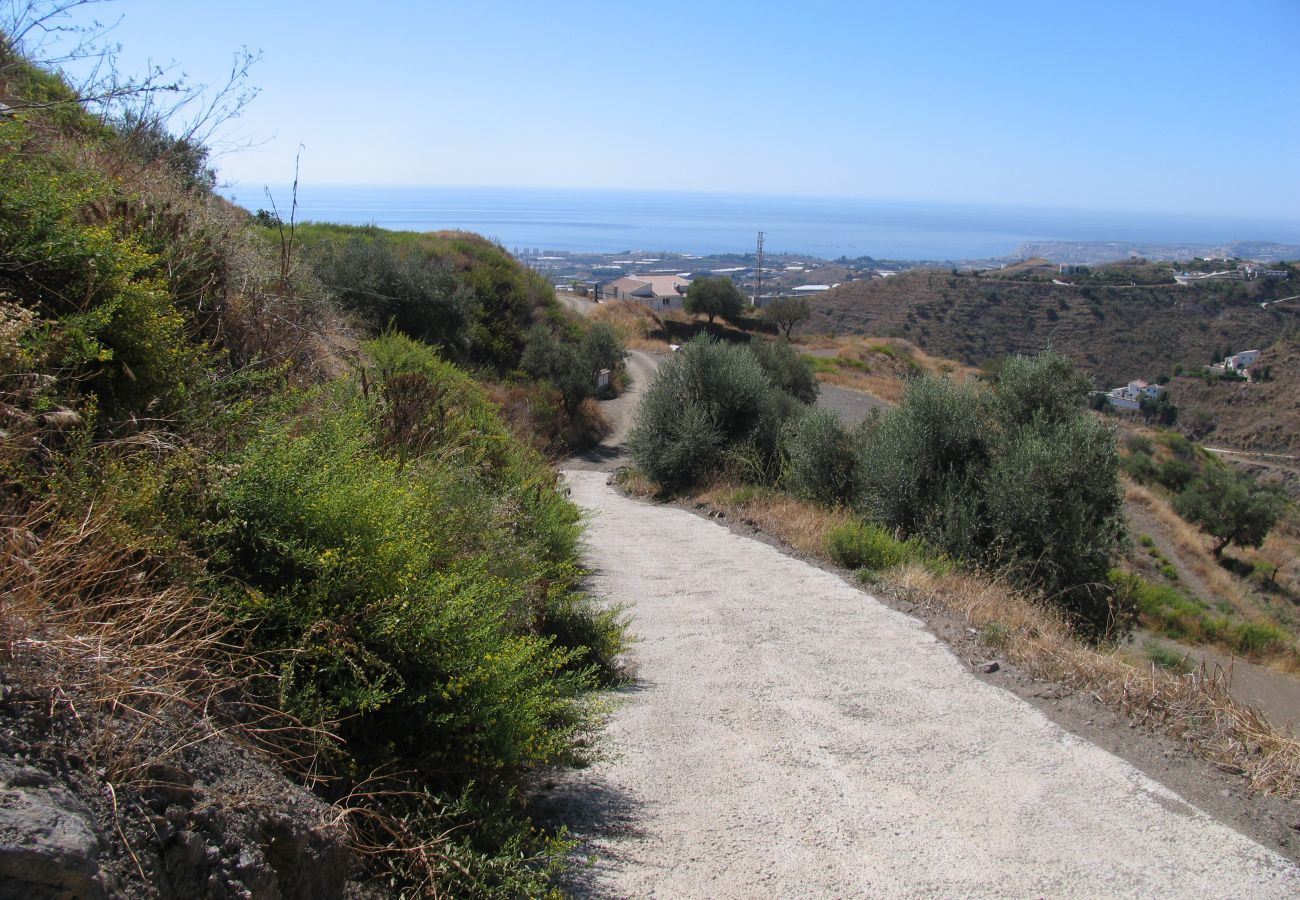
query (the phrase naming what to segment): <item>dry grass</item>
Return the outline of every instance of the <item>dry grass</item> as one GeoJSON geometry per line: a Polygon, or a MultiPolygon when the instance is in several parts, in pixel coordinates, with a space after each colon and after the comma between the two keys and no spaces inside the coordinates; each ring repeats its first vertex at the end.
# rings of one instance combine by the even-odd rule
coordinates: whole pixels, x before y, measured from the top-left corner
{"type": "Polygon", "coordinates": [[[822,557],[826,555],[826,537],[831,528],[849,520],[848,512],[832,510],[818,504],[797,499],[777,492],[747,488],[739,488],[723,483],[706,488],[696,498],[734,518],[744,519],[766,533],[776,536],[801,553],[809,556],[822,557]]]}
{"type": "Polygon", "coordinates": [[[307,728],[270,708],[249,701],[252,683],[274,681],[268,666],[230,642],[230,623],[188,588],[167,582],[142,548],[121,545],[113,519],[93,509],[69,522],[50,502],[27,510],[11,508],[0,518],[0,586],[0,653],[8,663],[17,665],[51,697],[50,702],[87,728],[85,747],[112,783],[139,785],[154,764],[169,761],[187,747],[221,735],[270,753],[279,763],[309,781],[317,777],[317,751],[332,740],[326,732],[307,728]],[[170,743],[161,747],[147,735],[164,725],[170,743]]]}
{"type": "MultiPolygon", "coordinates": [[[[913,600],[946,609],[986,635],[1011,662],[1032,675],[1068,685],[1124,712],[1136,722],[1185,741],[1190,749],[1227,771],[1244,775],[1254,791],[1300,799],[1300,741],[1273,728],[1257,710],[1235,702],[1228,693],[1230,673],[1217,668],[1178,676],[1154,666],[1138,666],[1116,652],[1097,648],[1075,639],[1065,622],[1038,598],[990,577],[968,573],[939,574],[916,564],[883,572],[884,580],[894,589],[913,600]]],[[[717,483],[694,496],[698,500],[752,524],[810,556],[826,559],[825,538],[830,528],[846,520],[849,514],[801,501],[771,491],[717,483]]]]}
{"type": "Polygon", "coordinates": [[[1257,710],[1234,701],[1229,693],[1230,674],[1217,666],[1181,676],[1151,665],[1147,668],[1135,666],[1117,653],[1095,649],[1074,639],[1065,625],[1045,607],[1007,586],[968,574],[936,575],[917,565],[893,572],[895,586],[907,594],[939,605],[963,617],[970,627],[997,634],[1001,651],[1025,672],[1081,690],[1120,710],[1141,725],[1155,728],[1182,740],[1199,755],[1217,764],[1221,769],[1247,777],[1252,791],[1300,799],[1300,741],[1272,727],[1257,710]]]}
{"type": "Polygon", "coordinates": [[[640,303],[627,301],[607,301],[599,304],[590,313],[591,320],[608,324],[628,348],[649,351],[667,351],[668,341],[653,335],[662,334],[663,320],[656,313],[640,303]]]}
{"type": "Polygon", "coordinates": [[[908,377],[921,373],[952,378],[963,381],[978,374],[978,370],[952,361],[933,356],[906,340],[894,338],[842,338],[820,337],[800,341],[802,347],[816,356],[843,361],[831,371],[818,372],[819,381],[869,394],[893,405],[901,400],[908,377]]]}
{"type": "MultiPolygon", "coordinates": [[[[1213,597],[1202,598],[1227,600],[1242,619],[1260,624],[1277,625],[1276,621],[1263,610],[1259,599],[1243,581],[1224,569],[1214,558],[1211,539],[1179,516],[1170,503],[1150,489],[1125,478],[1125,500],[1146,510],[1169,538],[1178,556],[1178,562],[1198,578],[1213,597]]],[[[1283,535],[1270,535],[1261,551],[1237,549],[1233,551],[1247,561],[1264,558],[1295,566],[1294,542],[1283,535]]]]}

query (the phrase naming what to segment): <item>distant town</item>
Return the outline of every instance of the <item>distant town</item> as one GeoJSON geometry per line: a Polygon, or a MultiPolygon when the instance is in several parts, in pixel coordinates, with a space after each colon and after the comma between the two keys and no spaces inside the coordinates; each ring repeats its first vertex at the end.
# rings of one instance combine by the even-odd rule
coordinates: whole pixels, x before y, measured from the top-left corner
{"type": "Polygon", "coordinates": [[[1050,260],[1067,273],[1075,267],[1140,258],[1188,266],[1188,272],[1176,267],[1175,279],[1182,284],[1205,279],[1251,280],[1285,275],[1270,265],[1288,259],[1300,259],[1300,246],[1263,242],[1237,242],[1212,246],[1111,242],[1029,242],[1006,257],[966,260],[891,260],[868,257],[828,259],[803,254],[777,253],[761,257],[755,252],[703,256],[679,253],[638,250],[618,253],[587,253],[528,247],[511,248],[515,258],[549,279],[559,289],[598,299],[633,299],[657,309],[677,309],[690,279],[701,276],[730,277],[760,307],[776,297],[818,294],[848,282],[890,277],[914,268],[942,266],[961,271],[990,271],[1023,264],[1027,260],[1050,260]]]}

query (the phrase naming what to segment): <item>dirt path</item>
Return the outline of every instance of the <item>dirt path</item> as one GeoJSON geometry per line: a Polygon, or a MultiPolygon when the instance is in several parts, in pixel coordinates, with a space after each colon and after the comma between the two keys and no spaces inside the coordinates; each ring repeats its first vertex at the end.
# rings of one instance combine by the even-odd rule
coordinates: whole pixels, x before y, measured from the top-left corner
{"type": "Polygon", "coordinates": [[[587,553],[597,595],[632,604],[636,679],[605,729],[610,759],[562,777],[547,802],[598,859],[575,887],[580,895],[609,897],[898,896],[1300,896],[1300,869],[1195,809],[1121,760],[1059,728],[1018,698],[978,680],[917,620],[879,604],[838,577],[682,510],[642,503],[617,494],[600,472],[569,472],[573,498],[592,514],[587,553]]]}

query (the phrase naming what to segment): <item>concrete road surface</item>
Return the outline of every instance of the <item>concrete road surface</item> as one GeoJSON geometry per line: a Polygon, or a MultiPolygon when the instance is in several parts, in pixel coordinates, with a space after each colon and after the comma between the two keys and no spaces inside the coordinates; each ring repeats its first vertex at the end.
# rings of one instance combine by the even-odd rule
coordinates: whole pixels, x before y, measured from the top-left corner
{"type": "Polygon", "coordinates": [[[587,769],[561,775],[548,803],[598,860],[576,876],[575,892],[584,896],[684,898],[821,897],[1300,897],[1300,872],[1294,864],[1219,823],[1112,755],[1062,729],[1013,695],[980,681],[918,621],[886,607],[838,577],[685,511],[628,499],[609,487],[602,472],[569,471],[573,499],[591,514],[586,553],[596,595],[632,605],[636,682],[624,692],[603,736],[611,757],[587,769]]]}

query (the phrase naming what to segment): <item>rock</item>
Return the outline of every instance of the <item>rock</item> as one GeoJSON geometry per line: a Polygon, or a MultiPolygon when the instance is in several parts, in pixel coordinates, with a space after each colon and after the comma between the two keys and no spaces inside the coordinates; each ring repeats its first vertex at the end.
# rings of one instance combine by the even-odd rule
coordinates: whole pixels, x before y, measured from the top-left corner
{"type": "Polygon", "coordinates": [[[267,862],[274,871],[277,886],[285,900],[311,900],[315,898],[337,898],[343,896],[343,889],[352,868],[352,856],[338,833],[324,827],[312,827],[306,822],[284,814],[274,813],[264,817],[259,825],[260,845],[267,862]]]}
{"type": "Polygon", "coordinates": [[[88,809],[64,789],[49,786],[49,778],[43,773],[0,760],[0,900],[96,900],[106,895],[98,861],[102,841],[88,809]]]}
{"type": "Polygon", "coordinates": [[[999,663],[995,661],[990,661],[981,665],[981,670],[985,673],[991,674],[999,671],[1000,667],[999,663]]]}
{"type": "Polygon", "coordinates": [[[164,763],[154,763],[147,767],[144,774],[148,784],[142,791],[146,803],[157,812],[161,813],[172,805],[191,806],[195,800],[194,777],[176,766],[164,763]]]}

